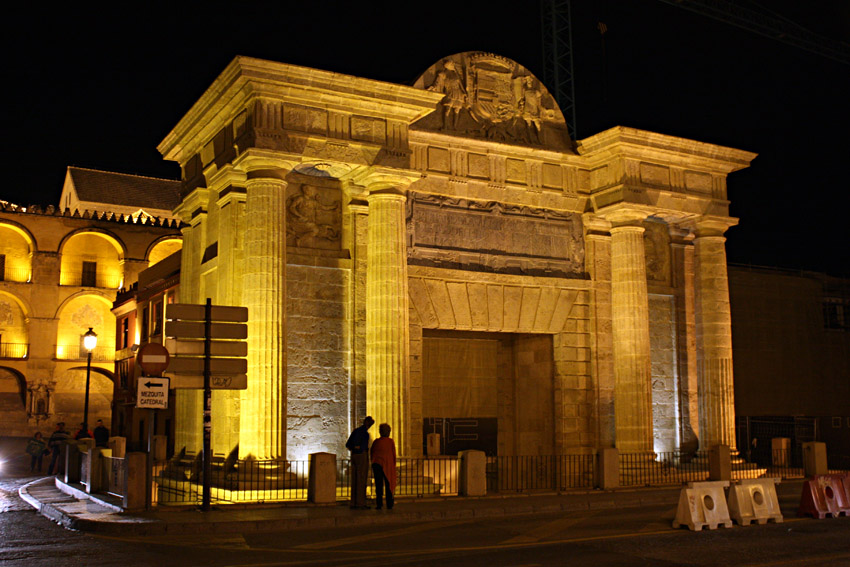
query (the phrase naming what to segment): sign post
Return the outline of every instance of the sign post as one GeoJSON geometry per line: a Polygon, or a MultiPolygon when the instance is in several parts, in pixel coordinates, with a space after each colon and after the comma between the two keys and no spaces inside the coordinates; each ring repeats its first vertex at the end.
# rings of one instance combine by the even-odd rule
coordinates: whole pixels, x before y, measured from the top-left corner
{"type": "Polygon", "coordinates": [[[211,394],[213,389],[247,389],[247,342],[247,307],[213,306],[209,297],[204,305],[172,304],[167,307],[165,332],[169,349],[174,355],[168,374],[172,374],[171,387],[177,389],[203,389],[203,472],[202,511],[209,511],[211,503],[211,478],[212,474],[211,455],[211,394]]]}
{"type": "Polygon", "coordinates": [[[162,345],[155,343],[147,343],[140,348],[137,354],[137,361],[142,370],[142,374],[137,383],[136,408],[148,409],[147,419],[148,423],[146,466],[145,508],[149,510],[152,505],[153,455],[154,450],[153,445],[155,410],[160,409],[168,409],[169,379],[160,377],[162,373],[168,367],[170,356],[167,350],[162,345]]]}

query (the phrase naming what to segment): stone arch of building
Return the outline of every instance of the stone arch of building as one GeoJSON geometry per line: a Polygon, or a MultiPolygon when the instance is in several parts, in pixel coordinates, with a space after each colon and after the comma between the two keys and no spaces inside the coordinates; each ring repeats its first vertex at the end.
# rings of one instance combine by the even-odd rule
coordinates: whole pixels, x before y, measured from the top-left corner
{"type": "Polygon", "coordinates": [[[179,243],[182,248],[183,239],[181,237],[172,235],[167,235],[158,238],[150,243],[150,244],[145,252],[145,259],[153,266],[153,259],[157,250],[162,248],[162,245],[166,245],[174,243],[179,243]]]}
{"type": "Polygon", "coordinates": [[[16,369],[8,366],[4,366],[0,365],[0,371],[4,371],[12,375],[15,379],[18,386],[18,392],[21,402],[21,409],[26,409],[26,403],[27,381],[23,373],[16,369]]]}
{"type": "Polygon", "coordinates": [[[9,228],[22,236],[27,241],[30,246],[30,253],[35,253],[38,249],[37,241],[34,235],[30,232],[28,228],[21,224],[9,219],[2,219],[0,222],[0,227],[9,228]]]}
{"type": "Polygon", "coordinates": [[[93,235],[97,235],[103,238],[113,246],[118,254],[120,261],[127,257],[127,249],[126,245],[121,238],[114,233],[105,229],[94,227],[86,227],[71,231],[64,236],[60,242],[58,248],[60,256],[70,240],[77,236],[86,234],[93,235]]]}
{"type": "Polygon", "coordinates": [[[32,312],[32,308],[27,300],[9,291],[4,290],[0,290],[0,297],[8,297],[12,299],[21,309],[27,322],[29,317],[32,312]]]}
{"type": "Polygon", "coordinates": [[[78,291],[64,299],[58,306],[52,318],[58,319],[63,311],[72,301],[81,297],[93,297],[98,299],[111,308],[113,301],[114,293],[110,294],[109,292],[97,290],[88,290],[84,291],[78,291]]]}
{"type": "MultiPolygon", "coordinates": [[[[114,372],[96,365],[97,364],[93,363],[91,369],[92,374],[98,374],[110,379],[114,384],[115,378],[114,372]]],[[[78,370],[84,372],[87,370],[87,366],[83,365],[84,366],[73,366],[66,369],[65,372],[68,372],[78,370]]]]}

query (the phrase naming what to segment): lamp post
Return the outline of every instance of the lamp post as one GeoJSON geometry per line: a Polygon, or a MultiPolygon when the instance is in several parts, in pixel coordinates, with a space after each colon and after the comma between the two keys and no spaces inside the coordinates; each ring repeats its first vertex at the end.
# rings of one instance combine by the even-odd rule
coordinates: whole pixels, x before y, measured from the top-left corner
{"type": "Polygon", "coordinates": [[[83,342],[84,346],[87,351],[87,368],[84,409],[83,430],[83,434],[88,433],[88,422],[89,400],[90,383],[92,352],[95,348],[97,344],[97,334],[92,330],[94,329],[90,327],[83,337],[83,342]]]}

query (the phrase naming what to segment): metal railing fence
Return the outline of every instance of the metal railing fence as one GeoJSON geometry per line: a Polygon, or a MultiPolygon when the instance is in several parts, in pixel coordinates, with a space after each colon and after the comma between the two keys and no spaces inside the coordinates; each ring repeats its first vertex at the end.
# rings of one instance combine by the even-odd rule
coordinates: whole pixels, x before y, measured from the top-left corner
{"type": "MultiPolygon", "coordinates": [[[[83,346],[76,344],[70,345],[57,345],[55,351],[57,360],[87,360],[88,352],[83,346]]],[[[100,362],[109,362],[114,361],[115,351],[113,347],[99,346],[92,350],[92,360],[100,362]]]]}
{"type": "Polygon", "coordinates": [[[26,359],[28,356],[29,343],[0,343],[0,358],[15,359],[26,359]]]}
{"type": "MultiPolygon", "coordinates": [[[[218,459],[213,462],[211,481],[211,501],[218,504],[252,502],[257,503],[291,501],[302,501],[307,499],[308,479],[308,462],[296,460],[259,460],[249,459],[235,461],[218,459]]],[[[188,460],[173,460],[158,466],[154,477],[157,500],[160,505],[201,504],[203,488],[203,474],[200,459],[188,460]]]]}
{"type": "Polygon", "coordinates": [[[635,454],[623,453],[619,454],[619,480],[621,486],[653,486],[674,485],[707,480],[709,474],[708,463],[708,453],[691,453],[679,451],[659,452],[654,454],[640,453],[635,454]]]}
{"type": "Polygon", "coordinates": [[[596,457],[592,454],[582,455],[571,455],[496,456],[487,458],[487,492],[521,492],[537,490],[547,490],[562,491],[573,488],[592,488],[595,476],[596,457]]]}
{"type": "Polygon", "coordinates": [[[23,283],[29,283],[32,272],[31,268],[27,267],[23,268],[18,268],[7,266],[0,273],[0,281],[23,283]]]}

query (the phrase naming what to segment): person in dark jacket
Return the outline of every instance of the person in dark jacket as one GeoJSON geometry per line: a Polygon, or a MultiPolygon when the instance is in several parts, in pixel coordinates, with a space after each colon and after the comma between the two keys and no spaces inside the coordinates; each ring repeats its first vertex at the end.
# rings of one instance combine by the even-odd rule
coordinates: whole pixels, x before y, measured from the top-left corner
{"type": "Polygon", "coordinates": [[[97,447],[107,447],[109,439],[109,431],[103,424],[102,420],[97,420],[96,427],[93,432],[93,436],[97,447]]]}
{"type": "Polygon", "coordinates": [[[37,466],[37,472],[41,473],[42,467],[43,456],[49,453],[47,444],[43,439],[41,432],[36,432],[27,444],[26,451],[31,457],[31,465],[30,472],[36,472],[36,464],[37,466]]]}
{"type": "Polygon", "coordinates": [[[48,444],[49,449],[51,452],[51,459],[47,473],[49,475],[56,473],[58,474],[60,466],[59,461],[62,450],[62,446],[65,445],[70,437],[70,433],[64,429],[65,423],[60,421],[57,425],[55,430],[49,439],[48,444]]]}
{"type": "Polygon", "coordinates": [[[374,423],[372,416],[367,416],[360,427],[355,428],[348,439],[345,447],[351,452],[351,469],[352,479],[350,508],[355,509],[368,509],[366,496],[369,468],[369,448],[370,438],[368,430],[374,423]]]}

